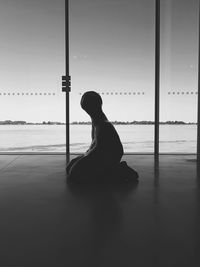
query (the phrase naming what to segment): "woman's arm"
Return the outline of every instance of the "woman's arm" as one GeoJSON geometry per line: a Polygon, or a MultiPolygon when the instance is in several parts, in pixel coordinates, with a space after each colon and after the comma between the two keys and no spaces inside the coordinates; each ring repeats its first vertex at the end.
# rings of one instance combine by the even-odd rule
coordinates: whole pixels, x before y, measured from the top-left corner
{"type": "Polygon", "coordinates": [[[96,129],[93,127],[93,134],[92,132],[93,139],[92,143],[89,149],[85,154],[85,156],[94,156],[99,155],[99,152],[102,151],[104,141],[103,141],[105,137],[106,139],[106,134],[105,130],[107,129],[103,129],[106,127],[100,126],[102,127],[97,126],[96,129]]]}
{"type": "Polygon", "coordinates": [[[92,150],[95,146],[96,142],[95,141],[94,131],[95,131],[94,127],[92,124],[91,136],[92,140],[91,144],[89,148],[86,152],[85,154],[92,150]]]}

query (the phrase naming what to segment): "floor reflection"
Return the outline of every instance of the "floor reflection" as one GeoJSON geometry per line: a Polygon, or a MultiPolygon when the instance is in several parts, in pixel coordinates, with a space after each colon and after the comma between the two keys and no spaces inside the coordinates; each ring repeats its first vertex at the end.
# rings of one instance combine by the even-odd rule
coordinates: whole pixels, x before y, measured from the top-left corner
{"type": "Polygon", "coordinates": [[[116,248],[116,243],[120,244],[120,242],[115,242],[120,239],[120,234],[122,226],[123,214],[121,208],[121,201],[124,201],[129,195],[135,193],[133,192],[137,189],[138,183],[130,184],[96,185],[68,185],[68,189],[70,193],[75,199],[79,201],[84,205],[83,208],[87,210],[89,209],[89,222],[90,234],[88,237],[88,241],[89,247],[87,248],[89,260],[92,266],[101,266],[107,257],[107,256],[112,255],[112,248],[116,248]]]}

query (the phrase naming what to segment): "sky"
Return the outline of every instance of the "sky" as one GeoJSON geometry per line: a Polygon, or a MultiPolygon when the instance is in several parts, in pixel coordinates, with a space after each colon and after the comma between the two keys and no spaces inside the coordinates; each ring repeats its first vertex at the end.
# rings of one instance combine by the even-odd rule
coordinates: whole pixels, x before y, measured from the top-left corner
{"type": "MultiPolygon", "coordinates": [[[[72,91],[70,95],[70,121],[88,121],[89,117],[80,109],[80,102],[81,94],[89,90],[93,90],[102,94],[105,112],[110,120],[126,121],[141,120],[154,120],[154,76],[155,64],[154,60],[155,16],[155,0],[70,0],[70,73],[72,77],[72,91]]],[[[64,0],[1,0],[0,5],[0,101],[0,120],[23,120],[35,122],[46,121],[65,121],[65,95],[61,90],[61,77],[65,72],[64,19],[64,0]]],[[[160,121],[173,120],[196,121],[197,105],[197,89],[198,13],[198,0],[161,0],[161,72],[160,121]]]]}

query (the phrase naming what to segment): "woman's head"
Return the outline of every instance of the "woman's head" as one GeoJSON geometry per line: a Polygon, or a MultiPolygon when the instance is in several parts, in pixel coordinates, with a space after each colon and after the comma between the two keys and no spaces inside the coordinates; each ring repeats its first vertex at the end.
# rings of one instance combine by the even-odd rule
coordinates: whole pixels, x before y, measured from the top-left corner
{"type": "Polygon", "coordinates": [[[101,110],[102,106],[102,100],[101,96],[97,93],[93,91],[89,91],[84,93],[81,99],[81,107],[90,115],[94,115],[98,114],[101,110]]]}

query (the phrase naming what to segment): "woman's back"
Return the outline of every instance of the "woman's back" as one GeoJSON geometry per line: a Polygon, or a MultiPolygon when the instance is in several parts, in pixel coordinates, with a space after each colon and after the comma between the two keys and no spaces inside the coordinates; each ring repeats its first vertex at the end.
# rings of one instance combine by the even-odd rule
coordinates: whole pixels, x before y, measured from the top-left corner
{"type": "Polygon", "coordinates": [[[105,161],[120,161],[122,156],[123,156],[123,147],[121,141],[117,132],[115,128],[110,121],[101,121],[101,122],[94,126],[94,138],[97,151],[98,151],[105,161]]]}

